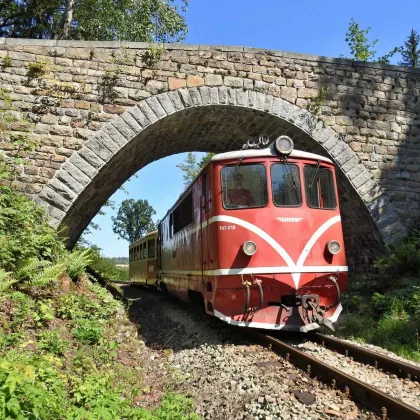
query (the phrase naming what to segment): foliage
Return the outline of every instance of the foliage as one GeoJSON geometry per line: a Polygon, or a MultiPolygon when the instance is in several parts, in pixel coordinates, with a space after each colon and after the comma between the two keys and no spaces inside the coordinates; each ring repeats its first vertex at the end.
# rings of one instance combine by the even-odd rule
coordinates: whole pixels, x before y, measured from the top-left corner
{"type": "Polygon", "coordinates": [[[7,55],[3,57],[2,62],[2,66],[5,67],[10,67],[12,63],[12,61],[11,57],[7,54],[7,55]]]}
{"type": "Polygon", "coordinates": [[[315,114],[318,114],[322,105],[328,100],[328,88],[327,86],[323,86],[319,89],[318,93],[316,97],[311,99],[309,104],[308,106],[308,110],[315,114]]]}
{"type": "Polygon", "coordinates": [[[0,418],[9,419],[39,419],[60,418],[63,413],[63,408],[67,406],[66,399],[66,384],[60,377],[59,371],[55,368],[47,358],[25,354],[21,354],[13,352],[9,352],[5,357],[0,357],[0,418]]]}
{"type": "Polygon", "coordinates": [[[420,67],[419,66],[419,58],[420,50],[419,46],[420,40],[420,36],[413,28],[410,34],[404,44],[404,47],[401,48],[402,61],[398,63],[401,66],[416,68],[420,67]]]}
{"type": "Polygon", "coordinates": [[[83,0],[76,2],[69,0],[12,0],[3,3],[0,21],[0,37],[35,38],[46,39],[113,40],[156,42],[163,42],[180,41],[185,38],[187,29],[185,20],[178,10],[177,3],[181,5],[182,12],[186,12],[187,0],[146,0],[142,1],[122,0],[116,2],[112,0],[83,0]]]}
{"type": "Polygon", "coordinates": [[[72,279],[76,279],[80,276],[85,272],[86,268],[92,261],[92,255],[91,257],[92,251],[89,249],[80,249],[74,251],[68,255],[67,260],[67,273],[72,279]]]}
{"type": "Polygon", "coordinates": [[[31,79],[35,79],[40,78],[46,74],[49,69],[47,63],[46,63],[42,61],[36,61],[38,62],[29,63],[28,68],[28,77],[31,79]]]}
{"type": "Polygon", "coordinates": [[[93,246],[89,249],[91,249],[92,262],[91,262],[90,266],[94,271],[98,275],[104,280],[123,281],[129,281],[129,275],[128,268],[124,268],[116,267],[112,259],[101,256],[100,252],[100,248],[93,246]]]}
{"type": "Polygon", "coordinates": [[[74,322],[73,336],[83,344],[94,344],[98,342],[102,337],[104,330],[102,323],[100,321],[88,319],[81,318],[74,322]]]}
{"type": "MultiPolygon", "coordinates": [[[[130,332],[128,336],[118,328],[129,323],[122,315],[121,304],[115,300],[107,290],[90,281],[84,272],[86,265],[100,258],[99,250],[76,249],[72,254],[65,249],[63,240],[55,230],[49,227],[44,211],[22,195],[9,187],[0,186],[0,291],[0,419],[46,420],[53,419],[73,420],[80,419],[166,419],[170,418],[194,419],[191,400],[172,394],[165,398],[161,407],[154,411],[141,408],[135,398],[139,393],[126,391],[145,388],[139,370],[138,342],[130,332]],[[116,349],[120,348],[133,359],[137,357],[136,369],[126,365],[116,349]],[[78,282],[72,287],[65,286],[70,276],[78,282]]],[[[7,180],[9,168],[5,168],[7,180]]]]}
{"type": "Polygon", "coordinates": [[[420,361],[420,340],[419,336],[420,314],[420,281],[418,275],[420,268],[420,238],[418,230],[412,230],[408,237],[389,247],[386,254],[375,260],[373,268],[369,271],[351,280],[348,289],[343,297],[343,306],[349,313],[345,321],[339,328],[340,334],[387,348],[405,357],[420,361]]]}
{"type": "Polygon", "coordinates": [[[58,316],[63,319],[78,320],[85,318],[92,320],[98,320],[107,319],[117,312],[119,307],[118,302],[114,300],[110,294],[103,288],[93,284],[91,287],[93,294],[87,293],[82,294],[72,293],[64,295],[58,298],[56,310],[58,316]]]}
{"type": "Polygon", "coordinates": [[[0,247],[2,251],[0,254],[0,267],[7,271],[17,270],[32,259],[53,261],[58,259],[66,253],[64,244],[57,231],[48,225],[46,216],[43,210],[34,203],[18,192],[10,188],[0,186],[0,247]]]}
{"type": "Polygon", "coordinates": [[[105,260],[107,260],[113,264],[120,264],[122,265],[129,264],[129,258],[127,257],[104,257],[105,260]]]}
{"type": "MultiPolygon", "coordinates": [[[[366,29],[361,29],[358,23],[353,19],[351,18],[345,40],[349,46],[351,57],[350,59],[365,62],[378,62],[383,64],[387,64],[393,55],[400,51],[400,47],[396,47],[388,53],[381,57],[376,57],[376,50],[373,49],[380,40],[376,39],[370,42],[367,36],[371,30],[371,26],[366,29]]],[[[345,58],[342,54],[340,58],[345,58]]]]}
{"type": "Polygon", "coordinates": [[[183,173],[183,179],[185,188],[187,188],[196,177],[206,165],[210,162],[211,158],[216,154],[214,153],[207,153],[198,163],[196,153],[189,152],[186,158],[183,163],[176,166],[180,168],[183,173]]]}
{"type": "Polygon", "coordinates": [[[133,359],[139,344],[135,341],[128,347],[129,338],[125,335],[121,344],[117,343],[119,333],[115,309],[121,307],[106,290],[95,284],[87,284],[83,290],[58,295],[52,300],[15,292],[0,296],[0,317],[2,324],[0,339],[0,418],[9,419],[93,419],[189,419],[194,420],[199,418],[193,413],[193,405],[190,399],[171,393],[166,396],[159,407],[151,411],[138,407],[135,398],[143,387],[140,372],[126,365],[119,358],[117,350],[121,347],[133,359]],[[54,310],[60,317],[63,312],[63,301],[68,311],[71,307],[74,311],[70,320],[61,320],[54,317],[54,310]],[[40,312],[40,307],[48,315],[46,323],[35,323],[32,317],[40,312]]]}
{"type": "Polygon", "coordinates": [[[65,351],[69,344],[68,341],[62,339],[58,331],[52,330],[41,331],[38,335],[38,344],[39,348],[53,354],[58,355],[63,355],[65,351]]]}
{"type": "Polygon", "coordinates": [[[420,230],[415,229],[415,230],[410,231],[408,236],[394,245],[388,245],[386,254],[382,257],[377,259],[374,264],[375,268],[378,270],[378,274],[392,281],[394,277],[402,275],[417,275],[420,271],[420,230]]]}
{"type": "Polygon", "coordinates": [[[122,238],[132,243],[147,233],[156,229],[156,226],[151,217],[157,213],[149,204],[147,200],[141,200],[136,201],[133,199],[123,200],[121,204],[116,217],[112,217],[113,225],[113,232],[117,234],[122,238]]]}

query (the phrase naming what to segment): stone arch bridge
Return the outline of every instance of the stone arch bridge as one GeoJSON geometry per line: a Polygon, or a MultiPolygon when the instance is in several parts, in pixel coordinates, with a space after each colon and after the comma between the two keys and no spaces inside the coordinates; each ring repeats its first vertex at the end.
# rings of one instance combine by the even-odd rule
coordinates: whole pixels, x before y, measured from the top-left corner
{"type": "Polygon", "coordinates": [[[289,134],[298,148],[325,155],[334,160],[338,167],[340,200],[349,264],[355,267],[365,264],[383,244],[396,241],[418,217],[420,185],[420,100],[420,72],[411,69],[282,52],[239,47],[166,44],[161,48],[142,43],[88,42],[44,40],[0,39],[0,56],[3,64],[0,69],[1,107],[21,119],[4,126],[0,147],[8,156],[20,155],[24,161],[16,170],[14,184],[46,208],[54,226],[65,225],[72,245],[111,194],[134,173],[152,161],[175,153],[189,151],[224,151],[238,148],[250,137],[264,132],[271,136],[289,134]],[[14,140],[29,133],[37,143],[36,151],[23,153],[14,140]]]}

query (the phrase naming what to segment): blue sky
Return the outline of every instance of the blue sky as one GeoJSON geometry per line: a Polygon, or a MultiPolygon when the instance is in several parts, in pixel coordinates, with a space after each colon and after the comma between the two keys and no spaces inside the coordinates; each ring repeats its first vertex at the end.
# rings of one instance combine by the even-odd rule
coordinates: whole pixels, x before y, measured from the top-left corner
{"type": "MultiPolygon", "coordinates": [[[[413,27],[420,31],[420,24],[417,24],[420,13],[420,0],[407,0],[400,2],[385,0],[354,0],[350,1],[330,0],[315,1],[303,0],[294,2],[279,0],[189,0],[189,7],[186,15],[189,31],[186,42],[192,44],[237,45],[281,50],[285,51],[337,57],[341,54],[348,55],[349,51],[344,38],[350,19],[354,18],[362,28],[372,27],[369,39],[380,39],[375,49],[379,55],[383,55],[397,46],[402,45],[413,27]]],[[[149,165],[138,172],[138,177],[124,184],[128,194],[118,190],[111,198],[118,205],[126,198],[145,199],[157,210],[156,218],[162,218],[183,190],[182,172],[175,166],[185,160],[186,154],[178,154],[160,160],[149,165]]],[[[111,216],[116,214],[116,210],[106,209],[106,216],[95,216],[94,222],[100,225],[101,229],[86,236],[89,241],[101,247],[104,256],[126,256],[128,252],[128,243],[118,238],[112,231],[111,216]]],[[[398,56],[391,62],[398,63],[398,56]]]]}

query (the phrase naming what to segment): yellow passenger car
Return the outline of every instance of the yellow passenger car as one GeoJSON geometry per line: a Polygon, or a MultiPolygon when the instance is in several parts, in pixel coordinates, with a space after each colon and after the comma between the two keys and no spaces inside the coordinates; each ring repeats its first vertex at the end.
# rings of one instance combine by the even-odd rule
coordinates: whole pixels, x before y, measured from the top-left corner
{"type": "Polygon", "coordinates": [[[157,267],[157,241],[158,233],[157,231],[153,231],[138,240],[129,246],[129,269],[130,281],[148,285],[154,285],[156,281],[157,267]]]}

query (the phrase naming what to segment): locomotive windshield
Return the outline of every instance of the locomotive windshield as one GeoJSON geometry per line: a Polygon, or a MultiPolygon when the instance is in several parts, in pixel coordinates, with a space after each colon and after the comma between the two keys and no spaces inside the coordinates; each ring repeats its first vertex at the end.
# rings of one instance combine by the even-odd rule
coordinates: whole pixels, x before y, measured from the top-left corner
{"type": "Polygon", "coordinates": [[[306,165],[304,168],[306,199],[308,206],[313,208],[328,209],[335,209],[337,205],[332,171],[327,168],[319,168],[319,165],[313,166],[306,165]]]}
{"type": "Polygon", "coordinates": [[[265,166],[261,164],[251,164],[247,165],[224,166],[221,171],[223,191],[223,204],[226,209],[247,208],[263,207],[267,205],[268,201],[267,182],[267,178],[265,166]]]}
{"type": "Polygon", "coordinates": [[[300,206],[302,202],[301,185],[300,180],[299,169],[297,165],[291,164],[276,163],[271,166],[271,177],[273,196],[273,201],[276,206],[300,206]]]}

